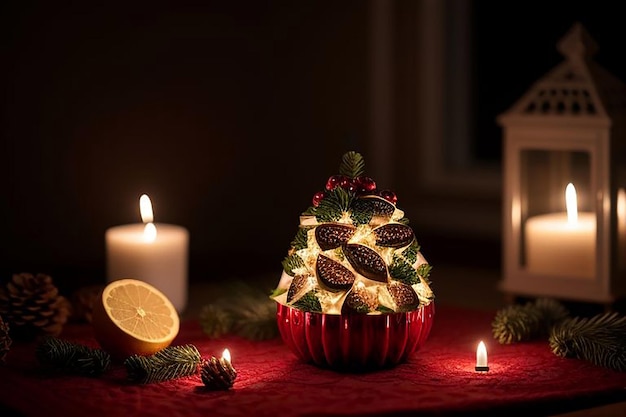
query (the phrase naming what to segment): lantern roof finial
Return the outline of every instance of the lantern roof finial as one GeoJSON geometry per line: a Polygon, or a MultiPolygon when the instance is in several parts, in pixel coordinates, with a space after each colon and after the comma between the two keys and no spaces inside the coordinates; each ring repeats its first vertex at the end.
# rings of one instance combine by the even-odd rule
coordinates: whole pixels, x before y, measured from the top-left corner
{"type": "Polygon", "coordinates": [[[574,119],[583,120],[587,123],[596,123],[600,126],[610,126],[613,119],[623,119],[626,106],[626,87],[623,82],[595,62],[592,57],[598,49],[596,43],[581,24],[576,22],[557,44],[557,49],[565,56],[564,60],[532,85],[530,89],[512,106],[498,117],[499,124],[505,125],[509,123],[526,125],[532,121],[539,123],[560,123],[564,126],[569,126],[574,119]]]}
{"type": "Polygon", "coordinates": [[[560,40],[557,44],[557,49],[562,55],[570,60],[580,60],[591,57],[596,53],[598,48],[597,44],[580,22],[576,22],[572,27],[560,40]]]}

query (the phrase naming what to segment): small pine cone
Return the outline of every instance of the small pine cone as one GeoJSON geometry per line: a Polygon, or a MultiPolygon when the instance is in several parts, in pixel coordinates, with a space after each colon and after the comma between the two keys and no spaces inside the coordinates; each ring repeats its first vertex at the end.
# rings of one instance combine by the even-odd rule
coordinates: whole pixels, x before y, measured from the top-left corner
{"type": "Polygon", "coordinates": [[[208,389],[215,390],[227,390],[233,386],[237,373],[230,363],[223,360],[212,357],[208,360],[203,361],[201,368],[201,378],[204,384],[208,389]]]}
{"type": "Polygon", "coordinates": [[[71,310],[71,305],[67,299],[59,294],[58,288],[54,284],[50,276],[43,274],[20,273],[13,275],[11,280],[4,286],[0,288],[0,314],[9,325],[14,339],[30,340],[43,335],[58,336],[67,320],[71,310]]]}
{"type": "Polygon", "coordinates": [[[0,316],[0,363],[4,363],[6,358],[7,353],[9,352],[12,341],[9,335],[9,326],[3,320],[0,316]]]}
{"type": "Polygon", "coordinates": [[[91,285],[80,288],[73,293],[71,297],[72,309],[72,313],[70,318],[74,321],[91,323],[94,303],[102,292],[104,285],[96,284],[95,285],[91,285]]]}

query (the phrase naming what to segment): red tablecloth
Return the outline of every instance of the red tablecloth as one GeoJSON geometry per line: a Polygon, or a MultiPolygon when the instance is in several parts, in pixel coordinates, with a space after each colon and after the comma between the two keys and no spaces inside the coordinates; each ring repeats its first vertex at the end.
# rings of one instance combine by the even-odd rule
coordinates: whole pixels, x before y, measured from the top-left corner
{"type": "MultiPolygon", "coordinates": [[[[203,356],[220,356],[224,348],[229,348],[238,375],[233,388],[228,391],[205,391],[198,376],[147,385],[128,384],[124,367],[117,365],[103,377],[95,378],[44,374],[34,356],[34,344],[15,344],[0,371],[0,404],[25,416],[168,416],[246,416],[403,415],[496,415],[508,410],[520,411],[527,410],[543,415],[610,402],[626,400],[626,374],[594,366],[587,362],[556,357],[545,341],[510,345],[499,345],[492,339],[490,326],[494,313],[438,307],[432,332],[425,345],[407,362],[389,370],[363,374],[343,374],[302,363],[287,349],[280,339],[254,342],[234,337],[212,340],[204,336],[197,322],[185,322],[174,344],[194,343],[203,356]],[[475,373],[475,353],[478,340],[484,340],[488,348],[490,372],[475,373]]],[[[63,338],[96,347],[89,325],[67,326],[63,338]]]]}

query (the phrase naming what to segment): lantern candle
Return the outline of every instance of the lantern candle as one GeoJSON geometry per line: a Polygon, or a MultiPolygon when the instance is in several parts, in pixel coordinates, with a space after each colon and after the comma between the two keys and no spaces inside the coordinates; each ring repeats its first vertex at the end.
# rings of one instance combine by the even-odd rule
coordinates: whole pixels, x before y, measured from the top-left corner
{"type": "Polygon", "coordinates": [[[591,279],[594,275],[596,243],[596,217],[594,213],[588,212],[578,213],[576,192],[574,186],[570,183],[566,188],[566,204],[567,212],[543,214],[529,218],[526,223],[526,262],[527,270],[532,273],[575,278],[591,279]]]}
{"type": "Polygon", "coordinates": [[[485,372],[489,370],[487,358],[487,354],[486,347],[483,341],[480,341],[477,348],[476,355],[476,364],[475,369],[476,371],[485,372]]]}
{"type": "Polygon", "coordinates": [[[187,290],[188,248],[189,234],[186,228],[175,225],[160,223],[153,223],[152,205],[148,196],[144,194],[140,199],[140,209],[143,222],[112,227],[106,230],[105,237],[107,261],[107,281],[125,278],[135,278],[149,283],[164,293],[180,313],[185,309],[187,300],[187,290]]]}

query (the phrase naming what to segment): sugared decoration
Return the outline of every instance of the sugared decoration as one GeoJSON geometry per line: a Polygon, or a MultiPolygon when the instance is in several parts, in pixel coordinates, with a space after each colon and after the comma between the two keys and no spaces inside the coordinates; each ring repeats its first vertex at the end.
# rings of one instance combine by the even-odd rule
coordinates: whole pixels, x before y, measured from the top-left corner
{"type": "Polygon", "coordinates": [[[339,173],[329,176],[322,191],[315,192],[312,204],[300,217],[300,225],[282,263],[283,271],[280,282],[272,296],[278,304],[278,325],[284,340],[303,359],[325,366],[358,369],[373,368],[391,365],[403,360],[423,343],[429,331],[434,312],[433,293],[429,287],[431,267],[421,253],[413,230],[403,212],[396,207],[397,197],[392,190],[378,190],[375,180],[365,175],[364,158],[358,152],[348,152],[342,156],[339,173]],[[405,343],[390,357],[385,353],[396,348],[402,331],[415,332],[409,344],[405,343]],[[377,336],[380,325],[380,336],[373,340],[361,340],[350,325],[356,326],[361,323],[358,332],[377,336]],[[395,329],[395,324],[386,324],[383,315],[398,314],[394,322],[406,330],[395,329]],[[371,348],[381,352],[367,354],[371,348]],[[331,334],[327,332],[345,332],[341,334],[331,334]],[[311,318],[300,316],[309,313],[311,318]]]}

